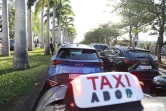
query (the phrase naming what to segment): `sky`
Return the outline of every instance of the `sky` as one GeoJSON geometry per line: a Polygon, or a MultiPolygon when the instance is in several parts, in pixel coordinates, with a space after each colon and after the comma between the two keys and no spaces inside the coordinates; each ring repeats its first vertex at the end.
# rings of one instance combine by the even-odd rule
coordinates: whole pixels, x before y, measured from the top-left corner
{"type": "MultiPolygon", "coordinates": [[[[76,38],[74,42],[76,43],[82,41],[84,38],[84,34],[88,31],[94,28],[97,28],[98,25],[102,23],[107,23],[105,22],[111,21],[115,23],[120,22],[121,19],[122,18],[115,14],[111,14],[110,11],[110,10],[114,9],[111,7],[107,7],[108,0],[69,0],[71,1],[71,5],[75,14],[75,27],[76,25],[77,34],[76,38]]],[[[157,40],[156,36],[149,36],[149,32],[147,33],[139,33],[139,40],[144,41],[155,41],[157,40]]],[[[128,34],[124,35],[127,37],[128,37],[128,34]]]]}
{"type": "Polygon", "coordinates": [[[94,28],[95,28],[100,24],[109,21],[114,20],[112,21],[116,22],[120,19],[116,16],[114,16],[109,13],[109,10],[111,10],[111,7],[107,7],[106,4],[109,2],[106,0],[69,0],[71,1],[71,5],[75,14],[75,24],[77,32],[77,36],[75,40],[75,42],[79,42],[83,40],[84,38],[84,34],[88,31],[94,28]]]}

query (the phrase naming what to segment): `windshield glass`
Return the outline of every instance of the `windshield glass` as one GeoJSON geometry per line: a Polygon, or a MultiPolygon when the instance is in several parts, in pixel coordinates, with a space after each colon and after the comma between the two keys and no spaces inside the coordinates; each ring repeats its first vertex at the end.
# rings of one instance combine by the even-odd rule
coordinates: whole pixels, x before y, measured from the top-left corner
{"type": "Polygon", "coordinates": [[[94,48],[97,50],[102,50],[102,51],[108,48],[108,46],[104,45],[94,45],[94,48]]]}
{"type": "Polygon", "coordinates": [[[75,49],[63,48],[59,50],[58,55],[59,58],[62,58],[76,60],[97,60],[98,58],[98,56],[96,50],[86,49],[75,49]]]}
{"type": "Polygon", "coordinates": [[[137,58],[150,59],[154,59],[153,55],[149,52],[143,51],[129,51],[126,53],[128,58],[137,58]]]}

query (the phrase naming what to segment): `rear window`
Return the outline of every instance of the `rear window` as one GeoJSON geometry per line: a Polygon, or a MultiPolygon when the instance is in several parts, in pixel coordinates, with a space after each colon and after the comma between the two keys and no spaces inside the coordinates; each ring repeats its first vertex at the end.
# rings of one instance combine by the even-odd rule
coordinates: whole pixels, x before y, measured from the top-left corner
{"type": "Polygon", "coordinates": [[[62,58],[76,60],[97,60],[98,58],[98,56],[96,50],[86,49],[75,49],[63,48],[59,50],[58,55],[59,58],[62,58]]]}
{"type": "Polygon", "coordinates": [[[150,59],[154,59],[154,57],[150,52],[144,51],[127,51],[127,53],[126,53],[128,58],[137,58],[150,59]]]}
{"type": "Polygon", "coordinates": [[[94,45],[94,48],[97,50],[102,50],[102,51],[108,48],[108,46],[104,45],[94,45]]]}

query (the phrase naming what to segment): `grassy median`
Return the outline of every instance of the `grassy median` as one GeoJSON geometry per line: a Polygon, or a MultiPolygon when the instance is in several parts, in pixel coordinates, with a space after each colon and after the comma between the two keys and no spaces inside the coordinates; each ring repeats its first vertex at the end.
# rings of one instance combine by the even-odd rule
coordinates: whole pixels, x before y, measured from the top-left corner
{"type": "Polygon", "coordinates": [[[0,111],[11,111],[9,110],[15,111],[22,105],[26,98],[34,88],[34,84],[40,82],[42,78],[46,75],[46,72],[48,68],[48,64],[50,63],[51,56],[44,56],[44,49],[40,49],[38,48],[31,51],[27,53],[29,53],[29,57],[30,63],[31,68],[27,70],[23,70],[17,71],[19,70],[13,70],[12,66],[13,62],[13,52],[11,52],[11,56],[9,57],[0,57],[0,111]]]}

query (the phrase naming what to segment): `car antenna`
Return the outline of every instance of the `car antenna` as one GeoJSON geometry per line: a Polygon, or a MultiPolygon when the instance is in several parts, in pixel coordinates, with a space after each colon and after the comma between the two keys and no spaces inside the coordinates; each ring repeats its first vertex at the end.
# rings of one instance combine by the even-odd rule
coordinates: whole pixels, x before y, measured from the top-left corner
{"type": "Polygon", "coordinates": [[[80,44],[77,44],[77,48],[79,45],[80,44]]]}

